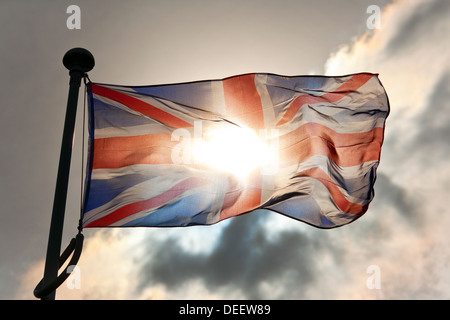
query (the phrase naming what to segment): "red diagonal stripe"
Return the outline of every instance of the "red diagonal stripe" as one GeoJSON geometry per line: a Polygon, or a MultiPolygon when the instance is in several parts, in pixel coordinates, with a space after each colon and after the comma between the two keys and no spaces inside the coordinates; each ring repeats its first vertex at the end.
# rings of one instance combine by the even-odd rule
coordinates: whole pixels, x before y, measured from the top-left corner
{"type": "Polygon", "coordinates": [[[164,204],[188,190],[194,188],[204,185],[209,181],[202,179],[193,177],[184,180],[178,183],[168,190],[152,198],[136,202],[126,205],[103,217],[90,223],[86,227],[101,227],[108,226],[127,217],[137,213],[155,208],[164,204]]]}
{"type": "Polygon", "coordinates": [[[363,205],[351,202],[347,200],[334,182],[330,178],[322,169],[315,167],[298,173],[298,176],[307,176],[319,180],[328,190],[331,196],[338,207],[344,212],[356,215],[364,214],[367,211],[368,205],[363,205]]]}
{"type": "Polygon", "coordinates": [[[264,120],[261,99],[256,87],[255,80],[255,74],[246,74],[248,75],[237,76],[229,78],[223,80],[223,86],[225,102],[226,105],[227,119],[255,130],[264,128],[264,120]]]}
{"type": "Polygon", "coordinates": [[[193,125],[184,121],[181,119],[154,106],[139,99],[111,89],[94,84],[91,84],[92,93],[96,94],[120,103],[144,115],[146,115],[169,126],[176,128],[192,127],[193,125]]]}
{"type": "Polygon", "coordinates": [[[292,120],[295,116],[298,111],[303,105],[308,104],[313,104],[321,102],[330,103],[336,102],[340,100],[346,96],[350,93],[358,89],[369,80],[374,76],[370,74],[359,74],[353,76],[347,81],[336,89],[335,91],[325,94],[321,96],[305,95],[298,96],[290,105],[282,117],[277,124],[277,126],[284,124],[292,120]]]}

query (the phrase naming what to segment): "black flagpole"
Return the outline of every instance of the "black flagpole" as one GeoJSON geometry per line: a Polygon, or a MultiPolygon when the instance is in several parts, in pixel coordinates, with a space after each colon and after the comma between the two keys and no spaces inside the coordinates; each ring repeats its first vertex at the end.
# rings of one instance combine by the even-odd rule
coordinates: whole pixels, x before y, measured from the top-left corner
{"type": "MultiPolygon", "coordinates": [[[[64,55],[63,62],[64,66],[70,71],[70,84],[61,149],[52,214],[45,265],[44,276],[42,283],[42,287],[46,287],[57,278],[60,265],[60,254],[67,194],[69,176],[71,159],[78,98],[81,79],[94,67],[95,63],[94,57],[88,50],[81,48],[75,48],[70,50],[64,55]]],[[[55,300],[56,288],[42,299],[49,300],[55,300]]]]}

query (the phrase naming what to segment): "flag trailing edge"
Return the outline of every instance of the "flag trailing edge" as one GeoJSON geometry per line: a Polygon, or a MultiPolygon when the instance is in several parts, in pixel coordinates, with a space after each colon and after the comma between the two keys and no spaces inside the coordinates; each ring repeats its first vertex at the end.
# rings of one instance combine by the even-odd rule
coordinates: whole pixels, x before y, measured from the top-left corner
{"type": "MultiPolygon", "coordinates": [[[[337,77],[321,76],[284,76],[271,74],[251,73],[222,79],[163,85],[143,86],[124,86],[94,83],[88,84],[89,128],[89,153],[82,221],[84,227],[168,227],[213,224],[228,218],[258,209],[268,209],[320,228],[334,228],[350,223],[364,214],[374,196],[373,189],[383,141],[385,122],[389,112],[388,97],[376,73],[361,73],[337,77]],[[277,156],[269,169],[256,166],[242,179],[229,171],[195,160],[195,147],[199,141],[207,140],[210,132],[217,132],[222,128],[224,133],[213,151],[221,154],[213,160],[217,162],[232,152],[226,146],[235,146],[244,140],[244,132],[233,135],[229,129],[244,129],[263,134],[258,136],[269,146],[270,154],[277,156]]],[[[249,144],[224,162],[242,162],[251,157],[252,164],[267,158],[268,154],[244,153],[255,143],[249,140],[249,144]]],[[[213,150],[210,144],[205,150],[213,150]]]]}

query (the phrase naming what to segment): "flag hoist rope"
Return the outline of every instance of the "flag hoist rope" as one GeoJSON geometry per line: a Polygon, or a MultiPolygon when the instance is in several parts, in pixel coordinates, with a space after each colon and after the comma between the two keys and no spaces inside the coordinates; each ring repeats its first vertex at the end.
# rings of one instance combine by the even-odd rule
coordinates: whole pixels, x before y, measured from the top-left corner
{"type": "MultiPolygon", "coordinates": [[[[70,72],[70,84],[61,149],[53,208],[51,220],[44,274],[43,278],[38,284],[34,290],[35,297],[47,300],[55,300],[56,290],[70,275],[69,267],[76,265],[80,257],[82,249],[84,237],[82,233],[81,218],[78,228],[78,233],[70,242],[67,248],[60,254],[64,220],[66,202],[74,133],[79,89],[82,77],[86,81],[87,76],[86,72],[91,71],[95,64],[94,58],[90,52],[82,48],[75,48],[68,51],[63,58],[63,64],[70,72]],[[69,258],[72,253],[72,257],[65,269],[58,275],[59,270],[69,258]]],[[[84,131],[85,113],[83,113],[83,149],[82,153],[84,157],[84,131]]]]}

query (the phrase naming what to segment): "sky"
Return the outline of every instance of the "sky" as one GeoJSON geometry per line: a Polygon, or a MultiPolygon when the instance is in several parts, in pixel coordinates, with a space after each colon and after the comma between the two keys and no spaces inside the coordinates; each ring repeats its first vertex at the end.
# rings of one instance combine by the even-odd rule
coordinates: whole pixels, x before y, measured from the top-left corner
{"type": "MultiPolygon", "coordinates": [[[[355,222],[337,229],[321,230],[278,214],[258,211],[224,221],[212,226],[175,228],[86,229],[83,252],[78,265],[77,278],[71,278],[57,290],[57,299],[448,299],[450,295],[450,252],[448,195],[450,190],[450,143],[450,42],[446,40],[450,31],[450,2],[446,0],[374,0],[308,1],[304,0],[156,1],[2,1],[0,5],[0,75],[0,141],[2,153],[0,160],[0,299],[35,299],[32,292],[43,274],[68,89],[69,76],[61,61],[66,51],[74,47],[85,47],[95,56],[96,66],[88,75],[95,82],[128,85],[150,85],[222,78],[243,73],[264,72],[285,75],[319,74],[342,75],[359,72],[377,72],[389,96],[391,111],[386,124],[385,137],[375,189],[375,197],[366,214],[355,222]],[[67,8],[75,3],[80,9],[80,29],[69,29],[67,8]],[[373,25],[374,11],[367,9],[374,5],[380,8],[380,26],[373,25]]],[[[79,105],[63,239],[63,248],[76,233],[80,210],[82,150],[83,85],[79,105]]]]}

